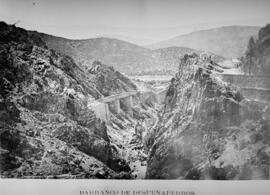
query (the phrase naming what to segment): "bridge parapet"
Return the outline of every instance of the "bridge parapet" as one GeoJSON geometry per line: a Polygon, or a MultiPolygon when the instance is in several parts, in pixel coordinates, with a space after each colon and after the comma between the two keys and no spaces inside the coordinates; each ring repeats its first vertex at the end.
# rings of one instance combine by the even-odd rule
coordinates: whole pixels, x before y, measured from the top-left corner
{"type": "Polygon", "coordinates": [[[162,91],[162,95],[160,95],[161,91],[158,93],[153,93],[155,92],[148,90],[150,91],[131,91],[113,95],[106,97],[101,98],[93,102],[89,105],[91,108],[95,113],[97,117],[101,119],[107,123],[110,122],[110,116],[111,112],[118,114],[123,110],[124,112],[128,113],[132,116],[133,115],[132,108],[136,102],[144,102],[148,101],[149,98],[158,97],[157,101],[160,102],[164,102],[163,101],[163,95],[165,99],[165,95],[163,94],[165,90],[162,91]],[[159,96],[162,96],[162,97],[159,98],[159,96]],[[159,101],[159,99],[162,99],[162,100],[159,101]]]}
{"type": "Polygon", "coordinates": [[[140,92],[138,91],[128,91],[130,92],[125,92],[118,94],[113,95],[106,97],[100,98],[99,101],[108,103],[113,101],[117,99],[120,99],[135,95],[136,95],[140,92]]]}

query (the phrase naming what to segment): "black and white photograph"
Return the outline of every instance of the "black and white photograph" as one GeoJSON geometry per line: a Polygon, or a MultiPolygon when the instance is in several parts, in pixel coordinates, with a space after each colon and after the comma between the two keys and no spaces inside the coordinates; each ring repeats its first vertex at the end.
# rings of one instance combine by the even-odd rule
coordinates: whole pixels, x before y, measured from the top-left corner
{"type": "MultiPolygon", "coordinates": [[[[257,180],[264,182],[270,179],[270,0],[82,0],[0,0],[0,182],[15,181],[66,181],[121,180],[182,181],[199,180],[210,181],[252,181],[257,180]]],[[[196,195],[191,193],[168,194],[169,195],[196,195]]],[[[79,195],[90,195],[85,191],[80,191],[79,195]]]]}

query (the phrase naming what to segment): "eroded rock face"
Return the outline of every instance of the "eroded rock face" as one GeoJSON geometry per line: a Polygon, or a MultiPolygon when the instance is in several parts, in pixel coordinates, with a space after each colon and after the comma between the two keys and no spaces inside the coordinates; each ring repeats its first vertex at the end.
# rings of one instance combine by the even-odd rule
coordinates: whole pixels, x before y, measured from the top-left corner
{"type": "Polygon", "coordinates": [[[186,56],[183,60],[175,77],[172,81],[166,97],[164,109],[158,125],[154,132],[155,137],[150,150],[146,178],[163,179],[265,179],[269,178],[269,167],[270,145],[269,138],[270,130],[269,109],[269,105],[261,103],[247,101],[234,87],[223,81],[216,75],[212,71],[212,61],[204,61],[195,56],[186,56]]]}
{"type": "Polygon", "coordinates": [[[115,71],[113,67],[107,66],[98,61],[94,61],[91,67],[86,67],[87,70],[88,68],[88,74],[93,77],[93,81],[95,84],[96,88],[100,91],[102,95],[107,96],[115,94],[124,92],[126,91],[137,90],[137,88],[127,77],[123,76],[120,72],[116,71],[115,71]]]}
{"type": "Polygon", "coordinates": [[[97,90],[95,81],[88,76],[83,68],[76,65],[72,58],[59,54],[52,50],[48,50],[46,46],[37,35],[29,34],[26,30],[0,23],[0,72],[1,76],[0,81],[0,165],[1,177],[60,177],[64,174],[63,178],[68,178],[68,175],[79,175],[78,178],[110,178],[114,177],[121,178],[121,175],[128,176],[122,173],[119,177],[118,171],[128,171],[129,168],[125,162],[119,163],[122,159],[113,153],[111,144],[107,132],[107,127],[101,120],[97,118],[92,110],[88,106],[89,102],[101,97],[102,93],[97,90]]]}

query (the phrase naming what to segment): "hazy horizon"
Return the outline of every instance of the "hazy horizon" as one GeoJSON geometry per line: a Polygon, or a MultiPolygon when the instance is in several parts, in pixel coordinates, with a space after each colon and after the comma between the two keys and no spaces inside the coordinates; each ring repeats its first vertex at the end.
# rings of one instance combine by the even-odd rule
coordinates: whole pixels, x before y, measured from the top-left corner
{"type": "Polygon", "coordinates": [[[229,0],[225,1],[207,0],[194,0],[190,1],[186,0],[170,0],[166,1],[156,0],[114,0],[110,1],[102,0],[80,0],[76,1],[68,0],[48,0],[44,1],[38,0],[0,0],[0,20],[10,23],[17,23],[16,25],[30,30],[34,30],[70,39],[84,39],[103,36],[121,36],[128,39],[134,39],[135,42],[148,44],[164,40],[180,35],[189,33],[195,31],[227,26],[237,25],[244,26],[263,26],[270,21],[270,1],[266,0],[229,0]]]}

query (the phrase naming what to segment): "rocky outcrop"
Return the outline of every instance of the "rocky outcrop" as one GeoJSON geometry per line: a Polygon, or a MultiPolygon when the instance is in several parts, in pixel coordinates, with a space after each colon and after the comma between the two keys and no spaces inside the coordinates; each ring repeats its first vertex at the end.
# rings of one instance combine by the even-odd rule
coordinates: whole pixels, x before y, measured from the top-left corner
{"type": "Polygon", "coordinates": [[[146,178],[157,179],[269,179],[270,151],[270,144],[269,140],[270,132],[270,110],[268,104],[246,100],[236,88],[224,81],[214,73],[214,63],[210,60],[203,60],[195,55],[187,55],[182,60],[177,74],[172,80],[166,95],[165,104],[163,109],[163,113],[159,118],[159,122],[153,132],[153,136],[149,143],[151,144],[147,165],[146,178]]]}
{"type": "Polygon", "coordinates": [[[113,78],[105,78],[110,81],[103,82],[99,80],[104,72],[97,70],[92,76],[87,74],[85,67],[80,67],[69,57],[48,49],[39,36],[22,29],[0,22],[0,29],[0,133],[0,172],[2,177],[43,178],[126,178],[131,177],[121,172],[127,172],[131,170],[124,160],[120,158],[118,153],[112,150],[111,141],[107,133],[107,127],[94,113],[88,106],[94,100],[111,93],[116,88],[125,86],[124,90],[129,90],[131,83],[124,84],[123,75],[118,81],[114,81],[120,73],[113,78]],[[98,83],[106,84],[110,82],[114,88],[100,92],[98,83]]]}
{"type": "Polygon", "coordinates": [[[97,90],[104,96],[109,96],[115,94],[121,93],[126,91],[130,91],[137,90],[137,87],[126,77],[119,72],[115,71],[113,67],[107,66],[98,61],[94,61],[91,67],[86,66],[85,69],[87,69],[87,72],[90,77],[93,77],[93,82],[96,87],[97,90]]]}

